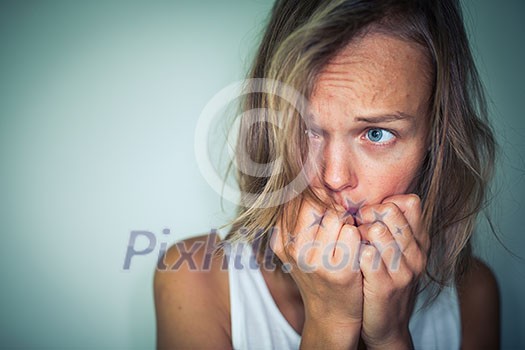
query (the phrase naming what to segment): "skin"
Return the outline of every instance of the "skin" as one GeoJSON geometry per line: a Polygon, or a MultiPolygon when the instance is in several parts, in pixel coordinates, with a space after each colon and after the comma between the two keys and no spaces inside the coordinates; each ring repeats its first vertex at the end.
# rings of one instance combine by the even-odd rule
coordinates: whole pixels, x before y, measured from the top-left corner
{"type": "Polygon", "coordinates": [[[318,207],[305,200],[299,213],[298,224],[292,231],[283,225],[274,238],[272,248],[282,261],[294,267],[291,276],[298,286],[305,308],[305,330],[307,335],[302,338],[301,348],[314,347],[332,341],[332,346],[346,348],[356,347],[361,336],[368,348],[410,348],[411,342],[408,325],[417,279],[424,271],[429,238],[421,228],[421,205],[418,197],[406,193],[419,168],[426,148],[428,117],[426,113],[432,86],[426,78],[429,68],[427,59],[416,45],[384,35],[369,34],[363,38],[350,44],[327,65],[320,75],[311,98],[308,134],[315,164],[309,167],[312,180],[311,187],[322,197],[332,199],[336,204],[335,210],[318,207]],[[335,274],[323,262],[323,254],[333,242],[346,246],[333,248],[330,266],[337,266],[346,251],[350,252],[354,268],[340,268],[335,274]],[[394,248],[381,251],[380,247],[399,247],[402,253],[398,264],[393,264],[394,248]],[[322,224],[312,225],[312,218],[322,217],[322,224]],[[345,214],[352,213],[359,208],[357,219],[345,214]],[[306,271],[308,266],[318,266],[313,273],[306,271]],[[370,241],[370,245],[359,245],[362,240],[370,241]],[[311,242],[315,242],[319,246],[309,249],[311,242]],[[380,264],[373,266],[376,255],[380,264]]]}
{"type": "MultiPolygon", "coordinates": [[[[312,180],[311,187],[322,198],[333,200],[336,207],[326,208],[306,200],[302,203],[295,228],[288,228],[282,223],[271,241],[271,247],[283,262],[293,267],[289,274],[260,270],[277,305],[287,320],[302,336],[301,348],[357,348],[360,343],[370,349],[391,349],[412,347],[408,324],[414,301],[413,292],[425,267],[429,243],[428,234],[422,230],[420,199],[408,191],[427,150],[428,120],[426,113],[430,90],[428,61],[418,46],[396,38],[379,34],[368,34],[363,38],[351,43],[330,62],[321,73],[311,98],[308,135],[315,162],[307,167],[312,180]],[[330,272],[325,261],[334,267],[345,258],[344,246],[348,248],[349,258],[346,267],[330,272]]],[[[217,256],[208,271],[194,271],[184,264],[176,271],[157,271],[155,278],[155,297],[159,347],[204,348],[231,348],[228,281],[227,272],[220,268],[221,262],[217,256]]],[[[459,285],[464,348],[475,348],[489,344],[497,346],[497,286],[490,271],[481,262],[459,285]],[[489,311],[479,305],[496,305],[489,311]]],[[[181,255],[176,246],[168,251],[164,260],[167,266],[174,264],[181,255]]],[[[198,249],[193,257],[199,267],[205,256],[204,249],[198,249]]],[[[206,238],[199,237],[184,242],[187,247],[206,238]]]]}
{"type": "Polygon", "coordinates": [[[350,202],[354,206],[360,203],[369,204],[379,203],[388,196],[405,193],[416,173],[427,148],[428,120],[426,113],[431,90],[431,86],[427,76],[430,69],[427,59],[420,48],[415,45],[388,36],[368,34],[365,38],[349,45],[327,65],[320,75],[310,101],[311,115],[308,119],[311,150],[315,157],[317,166],[323,169],[322,174],[314,178],[311,185],[323,197],[331,197],[343,208],[350,202]],[[384,130],[381,142],[372,142],[366,132],[372,128],[384,130]],[[381,121],[380,116],[401,114],[411,116],[402,119],[381,121]]]}

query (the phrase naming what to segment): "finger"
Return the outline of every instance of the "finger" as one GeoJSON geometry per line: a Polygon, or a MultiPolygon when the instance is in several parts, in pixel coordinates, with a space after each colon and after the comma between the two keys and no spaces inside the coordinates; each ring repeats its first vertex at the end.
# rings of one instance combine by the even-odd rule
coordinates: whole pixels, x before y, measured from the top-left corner
{"type": "Polygon", "coordinates": [[[295,229],[295,234],[297,237],[296,243],[302,243],[314,241],[318,231],[324,224],[323,224],[326,209],[320,207],[308,200],[304,200],[302,204],[298,215],[297,222],[295,229]]]}
{"type": "Polygon", "coordinates": [[[300,207],[294,227],[294,232],[288,233],[288,239],[285,244],[284,250],[289,259],[295,263],[302,262],[305,268],[307,267],[312,260],[312,256],[315,252],[315,242],[318,231],[323,224],[324,216],[324,209],[317,206],[313,203],[307,200],[303,200],[300,207]]]}
{"type": "Polygon", "coordinates": [[[349,267],[351,271],[358,272],[360,271],[359,264],[359,256],[361,241],[361,235],[357,227],[348,224],[344,224],[339,232],[334,250],[333,257],[331,261],[332,266],[337,266],[341,265],[342,269],[349,267]]]}
{"type": "MultiPolygon", "coordinates": [[[[421,248],[419,243],[416,239],[406,217],[395,203],[390,202],[363,208],[362,217],[370,221],[372,216],[377,217],[377,213],[381,213],[382,219],[386,225],[393,234],[392,235],[399,247],[403,256],[406,260],[408,266],[417,274],[421,273],[425,268],[427,259],[425,250],[421,248]],[[394,233],[391,231],[398,230],[394,233]]],[[[389,257],[390,261],[394,261],[394,266],[396,265],[395,260],[400,258],[394,255],[389,257]]]]}
{"type": "Polygon", "coordinates": [[[402,253],[397,242],[395,241],[387,227],[384,223],[379,221],[372,224],[367,224],[367,235],[369,238],[371,243],[378,251],[388,271],[396,271],[399,267],[400,260],[403,258],[402,253]]]}
{"type": "MultiPolygon", "coordinates": [[[[363,224],[372,224],[377,222],[381,222],[386,225],[391,234],[392,238],[397,243],[403,254],[409,254],[413,253],[413,250],[418,249],[418,244],[412,232],[412,228],[402,212],[397,206],[396,204],[389,202],[390,203],[372,205],[361,208],[360,213],[360,219],[363,224]]],[[[364,239],[373,240],[368,235],[368,230],[364,239]]]]}
{"type": "Polygon", "coordinates": [[[333,252],[338,235],[343,223],[341,222],[337,213],[332,210],[328,210],[323,214],[322,218],[314,211],[311,212],[315,220],[305,229],[310,231],[316,229],[315,237],[304,240],[299,240],[299,249],[297,258],[298,264],[304,271],[314,271],[319,267],[326,269],[330,264],[333,252]]]}
{"type": "Polygon", "coordinates": [[[340,219],[337,213],[332,210],[328,210],[325,214],[322,221],[322,225],[320,225],[316,238],[316,241],[319,242],[324,254],[326,253],[328,255],[333,256],[335,245],[341,229],[344,223],[340,219]]]}
{"type": "Polygon", "coordinates": [[[414,280],[419,274],[412,269],[408,264],[407,260],[401,257],[401,258],[397,260],[395,264],[393,264],[391,268],[387,267],[389,273],[395,285],[399,288],[403,288],[411,284],[414,280]]]}
{"type": "Polygon", "coordinates": [[[385,198],[381,203],[394,203],[402,212],[405,216],[407,220],[413,228],[419,228],[421,221],[421,217],[422,211],[420,198],[415,194],[404,194],[402,195],[396,195],[385,198]]]}
{"type": "Polygon", "coordinates": [[[394,203],[401,211],[406,218],[419,245],[424,248],[425,252],[428,251],[429,245],[429,236],[423,231],[422,222],[422,207],[420,198],[415,194],[406,194],[402,195],[395,195],[384,199],[382,203],[394,203]]]}
{"type": "Polygon", "coordinates": [[[339,215],[336,211],[330,210],[325,213],[322,228],[321,226],[316,237],[316,242],[320,242],[320,246],[318,260],[320,257],[323,268],[332,272],[339,271],[350,266],[351,265],[350,256],[350,247],[338,241],[340,236],[343,225],[345,225],[345,219],[339,215]],[[336,250],[340,250],[336,258],[335,254],[336,250]]]}
{"type": "Polygon", "coordinates": [[[344,224],[348,224],[351,225],[356,226],[356,221],[354,217],[354,216],[347,212],[341,215],[340,220],[344,222],[344,224]]]}
{"type": "Polygon", "coordinates": [[[369,283],[378,287],[383,286],[386,284],[389,285],[392,281],[391,277],[388,272],[381,258],[379,251],[372,245],[362,244],[360,251],[360,260],[359,258],[361,272],[362,272],[365,283],[369,283]]]}

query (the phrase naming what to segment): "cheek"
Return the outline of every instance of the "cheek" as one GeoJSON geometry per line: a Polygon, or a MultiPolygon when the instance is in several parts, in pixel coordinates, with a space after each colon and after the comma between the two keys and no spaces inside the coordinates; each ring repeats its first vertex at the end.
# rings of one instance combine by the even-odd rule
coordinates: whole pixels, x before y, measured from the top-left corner
{"type": "Polygon", "coordinates": [[[321,145],[317,143],[313,143],[309,146],[309,150],[308,161],[304,165],[304,169],[309,183],[311,187],[318,188],[323,187],[321,179],[320,180],[322,169],[322,153],[321,145]]]}
{"type": "Polygon", "coordinates": [[[366,180],[362,183],[365,188],[366,186],[366,192],[373,193],[376,198],[380,197],[384,198],[396,194],[404,194],[409,187],[414,177],[414,174],[408,172],[404,169],[395,170],[394,168],[389,171],[380,175],[373,176],[375,175],[366,176],[366,180]]]}
{"type": "Polygon", "coordinates": [[[388,159],[384,159],[380,161],[370,159],[360,175],[360,183],[363,191],[370,194],[374,201],[380,202],[385,198],[397,194],[405,194],[419,170],[419,157],[409,158],[399,158],[393,157],[388,159]]]}
{"type": "Polygon", "coordinates": [[[324,186],[320,177],[319,172],[309,167],[306,167],[306,173],[310,187],[320,189],[324,188],[324,186]]]}

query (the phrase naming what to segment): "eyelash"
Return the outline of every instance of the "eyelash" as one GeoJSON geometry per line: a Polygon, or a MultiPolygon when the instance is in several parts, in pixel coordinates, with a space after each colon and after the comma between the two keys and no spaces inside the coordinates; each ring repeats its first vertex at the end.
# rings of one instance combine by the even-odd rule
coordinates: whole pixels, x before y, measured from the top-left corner
{"type": "Polygon", "coordinates": [[[308,138],[319,139],[321,135],[320,134],[316,132],[311,129],[307,129],[306,128],[305,133],[308,138]]]}
{"type": "Polygon", "coordinates": [[[371,143],[374,147],[386,147],[391,145],[395,142],[397,138],[397,134],[392,130],[384,128],[374,127],[365,130],[364,133],[363,138],[367,141],[371,143]],[[390,140],[389,140],[382,142],[375,142],[371,140],[367,137],[369,132],[372,130],[380,130],[384,132],[386,132],[392,135],[390,140]]]}

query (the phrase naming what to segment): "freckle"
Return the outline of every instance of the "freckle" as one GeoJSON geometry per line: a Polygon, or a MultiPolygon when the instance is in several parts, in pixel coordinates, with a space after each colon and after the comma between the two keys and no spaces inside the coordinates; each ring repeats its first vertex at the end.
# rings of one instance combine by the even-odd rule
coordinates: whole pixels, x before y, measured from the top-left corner
{"type": "Polygon", "coordinates": [[[178,310],[182,310],[182,308],[179,304],[178,309],[178,310]]]}

